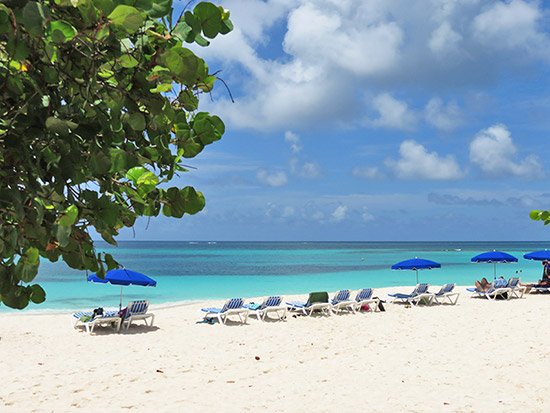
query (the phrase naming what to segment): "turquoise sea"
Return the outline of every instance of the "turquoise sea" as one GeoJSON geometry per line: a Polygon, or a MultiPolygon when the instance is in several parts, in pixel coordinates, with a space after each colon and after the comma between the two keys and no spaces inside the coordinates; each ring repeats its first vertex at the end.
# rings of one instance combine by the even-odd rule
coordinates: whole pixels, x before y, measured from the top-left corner
{"type": "MultiPolygon", "coordinates": [[[[138,242],[122,242],[115,248],[101,242],[96,243],[98,251],[110,252],[127,268],[147,274],[158,281],[157,287],[124,287],[124,301],[146,297],[154,304],[207,299],[222,299],[234,296],[246,297],[273,294],[299,294],[317,290],[358,289],[366,287],[411,286],[416,283],[414,271],[391,271],[390,266],[396,262],[415,257],[430,259],[441,263],[443,268],[420,272],[420,281],[435,284],[454,282],[460,285],[469,285],[483,276],[493,278],[493,265],[470,263],[470,258],[479,253],[495,249],[508,252],[521,259],[516,264],[498,264],[497,274],[508,277],[518,272],[523,281],[535,281],[540,278],[542,271],[541,263],[522,259],[524,253],[550,247],[550,243],[534,242],[138,242]]],[[[37,280],[47,291],[47,301],[40,305],[30,305],[29,310],[51,310],[92,308],[97,306],[114,307],[118,305],[120,288],[107,284],[86,283],[86,273],[73,270],[62,264],[43,261],[37,280]]],[[[0,311],[7,311],[6,307],[0,307],[0,311]]]]}

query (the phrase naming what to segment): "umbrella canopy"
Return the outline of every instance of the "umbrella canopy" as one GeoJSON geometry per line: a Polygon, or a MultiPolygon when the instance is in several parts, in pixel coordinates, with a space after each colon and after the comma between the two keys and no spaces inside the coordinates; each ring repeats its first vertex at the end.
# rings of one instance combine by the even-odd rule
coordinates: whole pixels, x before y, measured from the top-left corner
{"type": "Polygon", "coordinates": [[[550,251],[545,249],[546,250],[537,251],[526,254],[522,257],[529,260],[546,261],[550,261],[550,251]]]}
{"type": "Polygon", "coordinates": [[[157,283],[155,280],[143,274],[123,268],[121,269],[111,270],[107,272],[104,278],[100,278],[95,274],[90,275],[86,278],[89,282],[100,283],[108,283],[121,286],[120,302],[119,306],[121,309],[122,303],[122,286],[134,285],[155,287],[157,283]]]}
{"type": "Polygon", "coordinates": [[[505,263],[518,262],[517,258],[507,253],[499,251],[494,250],[477,255],[470,259],[472,262],[481,263],[479,262],[486,263],[493,263],[494,267],[494,278],[496,278],[496,263],[505,263]]]}
{"type": "Polygon", "coordinates": [[[419,258],[415,256],[415,258],[403,261],[395,264],[391,266],[391,269],[396,270],[416,270],[416,280],[418,284],[418,270],[426,269],[441,268],[441,264],[433,261],[419,258]]]}

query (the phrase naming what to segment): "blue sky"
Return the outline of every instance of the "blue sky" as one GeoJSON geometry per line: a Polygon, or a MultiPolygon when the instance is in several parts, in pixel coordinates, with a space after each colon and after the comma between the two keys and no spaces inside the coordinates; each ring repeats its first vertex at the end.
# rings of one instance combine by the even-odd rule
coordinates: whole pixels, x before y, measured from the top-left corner
{"type": "Polygon", "coordinates": [[[214,40],[209,48],[192,47],[228,84],[236,100],[232,103],[220,83],[211,99],[204,95],[200,108],[220,115],[228,127],[224,138],[187,163],[197,168],[177,179],[178,185],[193,185],[206,195],[207,207],[202,213],[179,220],[156,217],[145,230],[146,220],[139,221],[134,234],[126,230],[119,239],[230,240],[548,240],[550,229],[528,219],[529,210],[550,206],[546,161],[550,156],[550,69],[550,4],[541,1],[427,0],[418,1],[402,0],[237,0],[219,2],[230,11],[236,29],[231,34],[214,40]]]}

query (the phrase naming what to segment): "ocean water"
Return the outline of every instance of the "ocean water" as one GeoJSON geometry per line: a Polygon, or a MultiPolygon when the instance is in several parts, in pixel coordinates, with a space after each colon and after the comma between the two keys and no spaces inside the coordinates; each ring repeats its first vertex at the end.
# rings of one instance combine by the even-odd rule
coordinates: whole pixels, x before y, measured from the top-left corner
{"type": "MultiPolygon", "coordinates": [[[[340,289],[357,289],[369,287],[412,286],[416,284],[415,271],[393,271],[389,267],[396,262],[415,257],[430,259],[442,263],[441,269],[419,271],[419,281],[434,284],[453,282],[462,285],[469,285],[483,276],[493,278],[493,265],[471,263],[470,258],[479,253],[495,249],[509,252],[520,259],[516,264],[497,264],[497,275],[508,277],[518,273],[524,281],[536,281],[542,274],[542,264],[521,258],[525,253],[550,247],[550,243],[534,242],[122,242],[116,248],[97,241],[97,250],[110,252],[127,268],[147,274],[157,280],[157,287],[123,287],[124,301],[145,298],[156,304],[207,299],[223,299],[235,296],[247,297],[274,294],[306,294],[310,291],[334,291],[340,289]]],[[[28,306],[29,310],[91,309],[98,306],[116,307],[119,301],[120,287],[86,282],[86,273],[70,269],[63,264],[43,261],[36,280],[46,289],[47,299],[44,304],[28,306]]],[[[0,306],[0,311],[10,311],[5,307],[0,306]]]]}

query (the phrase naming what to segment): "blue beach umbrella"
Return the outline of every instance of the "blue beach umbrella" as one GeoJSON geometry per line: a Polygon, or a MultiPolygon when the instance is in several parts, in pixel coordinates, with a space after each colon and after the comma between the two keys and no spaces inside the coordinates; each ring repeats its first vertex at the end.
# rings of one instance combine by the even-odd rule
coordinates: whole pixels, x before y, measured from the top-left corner
{"type": "Polygon", "coordinates": [[[396,270],[416,270],[416,280],[418,284],[418,270],[438,268],[441,268],[441,264],[430,260],[422,259],[415,257],[415,258],[403,261],[395,264],[391,266],[391,269],[396,270]]]}
{"type": "Polygon", "coordinates": [[[493,263],[494,267],[494,277],[496,280],[496,263],[505,263],[518,262],[517,258],[507,253],[499,251],[494,250],[487,252],[483,253],[471,258],[471,262],[482,263],[493,263]]]}
{"type": "Polygon", "coordinates": [[[122,306],[122,287],[131,285],[148,286],[155,287],[157,283],[155,280],[143,274],[123,268],[119,269],[111,270],[106,273],[105,278],[101,278],[94,274],[90,275],[86,278],[89,282],[100,283],[104,284],[108,283],[121,286],[119,310],[122,306]]]}
{"type": "Polygon", "coordinates": [[[537,251],[525,254],[523,257],[526,259],[530,260],[545,261],[550,261],[550,251],[546,249],[545,250],[537,251]]]}

